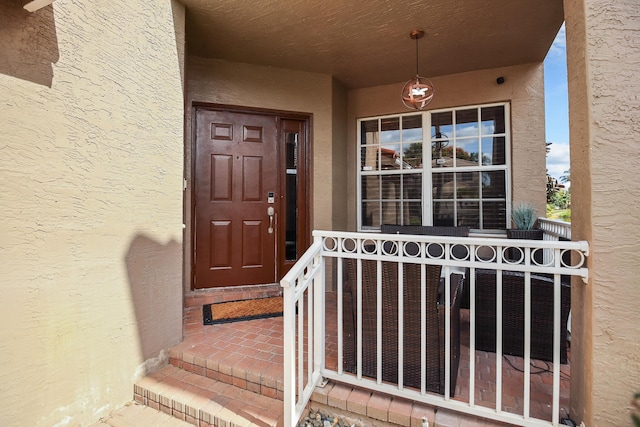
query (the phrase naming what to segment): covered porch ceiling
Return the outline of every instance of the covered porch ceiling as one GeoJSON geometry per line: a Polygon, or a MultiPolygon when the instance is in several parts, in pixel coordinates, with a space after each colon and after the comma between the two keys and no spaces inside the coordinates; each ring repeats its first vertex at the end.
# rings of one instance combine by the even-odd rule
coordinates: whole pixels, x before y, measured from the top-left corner
{"type": "Polygon", "coordinates": [[[413,29],[422,29],[426,34],[419,42],[420,74],[429,77],[542,61],[563,21],[563,4],[561,0],[379,0],[357,1],[333,0],[276,0],[260,2],[231,0],[181,0],[187,9],[187,51],[189,55],[320,73],[331,74],[350,89],[402,82],[415,75],[416,66],[415,43],[408,35],[413,29]]]}

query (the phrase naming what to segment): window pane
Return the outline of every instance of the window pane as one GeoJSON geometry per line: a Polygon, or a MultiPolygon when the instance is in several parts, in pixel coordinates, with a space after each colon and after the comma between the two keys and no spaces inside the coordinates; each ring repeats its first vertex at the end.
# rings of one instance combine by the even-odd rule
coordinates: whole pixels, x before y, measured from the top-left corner
{"type": "Polygon", "coordinates": [[[297,208],[297,175],[293,174],[286,174],[286,181],[286,235],[285,256],[287,261],[293,261],[297,259],[297,208]]]}
{"type": "Polygon", "coordinates": [[[479,228],[480,221],[479,212],[479,202],[472,202],[467,201],[463,202],[458,202],[457,207],[457,226],[468,226],[475,229],[479,228]]]}
{"type": "Polygon", "coordinates": [[[454,226],[454,206],[453,202],[433,202],[433,226],[454,226]]]}
{"type": "Polygon", "coordinates": [[[362,202],[362,215],[361,222],[363,227],[380,227],[380,202],[362,202]]]}
{"type": "Polygon", "coordinates": [[[484,135],[499,134],[505,132],[505,121],[504,106],[495,106],[493,107],[486,107],[481,109],[482,133],[484,135]]]}
{"type": "Polygon", "coordinates": [[[381,143],[400,142],[400,117],[395,117],[393,118],[386,118],[381,121],[381,143]]]}
{"type": "Polygon", "coordinates": [[[456,152],[456,167],[474,166],[478,166],[479,150],[479,143],[478,139],[474,138],[475,139],[459,139],[456,141],[457,145],[456,152]]]}
{"type": "Polygon", "coordinates": [[[361,161],[360,186],[362,216],[360,225],[366,228],[376,228],[385,223],[402,224],[421,224],[425,209],[431,210],[433,217],[431,221],[433,225],[466,225],[475,229],[504,229],[510,219],[506,218],[507,180],[506,123],[506,105],[480,107],[465,107],[429,114],[430,130],[423,129],[424,114],[413,113],[367,119],[360,122],[361,140],[361,161]],[[423,178],[422,171],[428,158],[423,155],[430,156],[431,166],[431,189],[422,187],[423,178]],[[430,137],[431,147],[425,147],[425,140],[430,137]]]}
{"type": "Polygon", "coordinates": [[[361,145],[370,144],[378,144],[378,120],[371,120],[367,121],[361,121],[361,145]]]}
{"type": "Polygon", "coordinates": [[[487,172],[482,172],[482,198],[506,198],[505,177],[505,171],[491,171],[487,172]]]}
{"type": "Polygon", "coordinates": [[[402,138],[403,142],[413,142],[422,141],[423,138],[422,133],[422,118],[421,114],[416,116],[407,116],[402,119],[402,138]]]}
{"type": "Polygon", "coordinates": [[[361,166],[363,171],[369,171],[378,170],[377,164],[378,154],[379,148],[375,146],[362,146],[361,149],[361,166]]]}
{"type": "Polygon", "coordinates": [[[453,173],[435,173],[432,175],[433,193],[433,199],[453,199],[454,190],[453,173]]]}
{"type": "Polygon", "coordinates": [[[422,225],[422,202],[404,202],[404,220],[402,225],[422,225]]]}
{"type": "Polygon", "coordinates": [[[286,143],[285,147],[286,153],[286,169],[297,169],[297,157],[298,133],[286,133],[286,143]]]}
{"type": "Polygon", "coordinates": [[[407,174],[403,176],[403,199],[421,200],[422,196],[422,174],[407,174]]]}
{"type": "Polygon", "coordinates": [[[365,200],[369,199],[369,200],[373,199],[376,200],[380,198],[380,190],[379,186],[380,178],[379,176],[361,176],[361,198],[365,200]]]}
{"type": "Polygon", "coordinates": [[[462,199],[466,198],[470,198],[477,199],[479,196],[479,185],[478,180],[479,172],[464,172],[460,173],[456,173],[456,188],[457,198],[462,199]]]}
{"type": "Polygon", "coordinates": [[[483,152],[482,161],[483,165],[505,165],[505,137],[494,137],[492,138],[486,137],[482,139],[482,154],[483,152]]]}
{"type": "Polygon", "coordinates": [[[401,211],[402,203],[398,201],[392,202],[382,202],[382,220],[381,224],[402,224],[402,218],[401,211]]]}
{"type": "Polygon", "coordinates": [[[380,166],[382,170],[400,169],[401,162],[400,158],[400,154],[398,150],[399,146],[397,145],[391,145],[389,146],[380,147],[379,151],[380,155],[380,166]]]}
{"type": "Polygon", "coordinates": [[[448,140],[437,140],[432,142],[432,168],[448,168],[453,167],[453,152],[452,141],[448,140]]]}
{"type": "Polygon", "coordinates": [[[380,198],[390,200],[399,200],[402,196],[400,184],[400,175],[387,175],[381,176],[382,190],[382,194],[380,198]]]}
{"type": "Polygon", "coordinates": [[[411,144],[403,145],[403,168],[407,169],[411,169],[422,168],[422,142],[416,142],[411,144]]]}
{"type": "Polygon", "coordinates": [[[453,123],[452,112],[448,112],[436,113],[431,115],[431,134],[432,138],[441,139],[445,139],[453,137],[453,123]]]}
{"type": "Polygon", "coordinates": [[[496,202],[483,202],[483,229],[504,229],[507,227],[506,220],[506,202],[502,201],[496,202]]]}
{"type": "Polygon", "coordinates": [[[463,137],[476,136],[479,134],[478,123],[478,111],[474,108],[475,109],[461,110],[456,111],[456,118],[455,137],[458,138],[463,137]]]}

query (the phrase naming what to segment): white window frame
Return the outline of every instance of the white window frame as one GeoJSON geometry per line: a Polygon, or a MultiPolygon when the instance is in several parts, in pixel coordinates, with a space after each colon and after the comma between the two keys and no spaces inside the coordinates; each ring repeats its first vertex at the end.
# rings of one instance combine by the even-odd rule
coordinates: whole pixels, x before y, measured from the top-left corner
{"type": "MultiPolygon", "coordinates": [[[[482,166],[458,168],[454,167],[447,168],[447,172],[474,172],[505,171],[505,191],[506,223],[504,227],[508,228],[510,222],[512,189],[511,188],[511,118],[509,102],[498,102],[494,103],[478,104],[431,110],[422,112],[423,133],[422,146],[423,151],[422,184],[422,225],[432,225],[433,211],[432,182],[432,160],[431,115],[437,113],[452,112],[454,130],[455,128],[455,111],[462,110],[503,106],[505,115],[505,165],[482,166]]],[[[379,227],[362,226],[362,177],[370,174],[363,174],[362,167],[361,123],[365,121],[378,120],[378,121],[391,118],[400,118],[417,114],[415,112],[361,118],[357,120],[357,142],[356,146],[357,156],[357,207],[356,211],[358,231],[378,231],[379,227]]],[[[488,234],[503,233],[502,229],[478,229],[470,231],[480,234],[488,234]]],[[[457,198],[452,199],[454,206],[454,217],[457,218],[457,198]]],[[[478,135],[480,151],[481,153],[482,135],[478,135]]],[[[482,224],[482,211],[481,206],[479,210],[480,224],[482,224]]],[[[378,173],[377,176],[381,176],[385,173],[378,173]]],[[[450,136],[454,139],[455,135],[450,136]]]]}

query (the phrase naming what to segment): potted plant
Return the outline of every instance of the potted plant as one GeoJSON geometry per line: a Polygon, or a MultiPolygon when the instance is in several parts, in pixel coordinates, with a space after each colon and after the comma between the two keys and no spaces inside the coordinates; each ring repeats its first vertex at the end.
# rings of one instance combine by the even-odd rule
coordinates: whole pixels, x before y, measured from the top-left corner
{"type": "Polygon", "coordinates": [[[543,240],[543,231],[539,229],[534,228],[537,221],[537,212],[534,206],[530,203],[521,202],[513,207],[511,217],[514,227],[515,228],[507,230],[507,236],[511,239],[522,239],[543,240]]]}
{"type": "MultiPolygon", "coordinates": [[[[543,230],[534,228],[537,221],[537,212],[534,206],[530,203],[521,202],[513,207],[511,216],[513,224],[515,228],[511,229],[507,229],[507,238],[512,239],[543,240],[543,230]]],[[[509,251],[509,257],[513,260],[521,259],[522,254],[522,249],[512,247],[509,251]]],[[[541,250],[536,250],[533,256],[534,260],[540,264],[543,260],[543,254],[541,250]]]]}

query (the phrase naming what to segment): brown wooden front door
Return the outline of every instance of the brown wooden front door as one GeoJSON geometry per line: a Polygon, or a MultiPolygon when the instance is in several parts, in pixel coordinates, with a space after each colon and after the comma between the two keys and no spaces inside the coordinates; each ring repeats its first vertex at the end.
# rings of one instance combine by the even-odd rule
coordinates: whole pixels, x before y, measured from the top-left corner
{"type": "Polygon", "coordinates": [[[270,224],[269,208],[276,209],[268,200],[270,193],[275,196],[277,189],[277,129],[275,117],[251,114],[197,109],[196,114],[195,216],[195,288],[205,288],[245,284],[272,283],[276,281],[275,262],[275,224],[270,224]]]}

